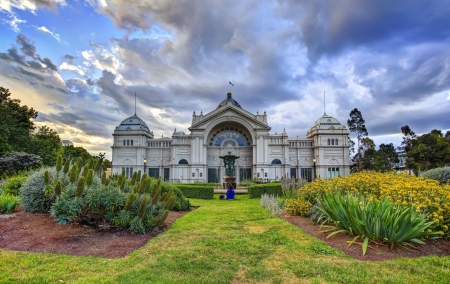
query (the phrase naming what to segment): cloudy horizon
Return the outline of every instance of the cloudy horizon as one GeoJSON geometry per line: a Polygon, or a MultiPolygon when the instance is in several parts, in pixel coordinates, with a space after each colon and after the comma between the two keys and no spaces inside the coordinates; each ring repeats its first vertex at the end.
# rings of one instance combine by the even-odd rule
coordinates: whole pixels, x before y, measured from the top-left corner
{"type": "Polygon", "coordinates": [[[10,90],[13,96],[38,111],[37,126],[45,124],[57,131],[61,138],[70,140],[95,155],[103,151],[111,159],[112,134],[116,126],[135,113],[135,92],[137,96],[136,111],[157,137],[172,135],[174,129],[188,131],[193,111],[207,113],[215,109],[230,88],[234,98],[245,109],[253,113],[266,111],[271,133],[286,131],[290,137],[305,137],[308,130],[324,112],[323,92],[326,92],[326,112],[345,125],[351,110],[357,108],[362,112],[369,134],[376,144],[389,143],[399,146],[402,139],[400,127],[407,124],[418,134],[427,133],[433,129],[450,130],[450,26],[450,5],[444,1],[384,1],[357,0],[335,1],[214,1],[186,0],[182,1],[114,0],[0,0],[2,41],[0,45],[0,85],[10,90]]]}

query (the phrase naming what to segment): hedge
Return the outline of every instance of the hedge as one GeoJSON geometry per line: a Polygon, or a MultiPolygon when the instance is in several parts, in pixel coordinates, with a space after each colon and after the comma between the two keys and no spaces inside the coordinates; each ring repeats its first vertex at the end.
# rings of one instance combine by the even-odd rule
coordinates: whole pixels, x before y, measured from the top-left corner
{"type": "Polygon", "coordinates": [[[260,198],[262,194],[266,193],[266,194],[282,196],[282,194],[281,183],[268,183],[264,184],[256,184],[248,186],[248,190],[249,198],[260,198]]]}
{"type": "Polygon", "coordinates": [[[204,184],[188,184],[190,185],[182,184],[176,184],[175,186],[179,189],[180,189],[184,196],[188,198],[207,199],[213,199],[214,195],[214,188],[212,185],[204,184]]]}

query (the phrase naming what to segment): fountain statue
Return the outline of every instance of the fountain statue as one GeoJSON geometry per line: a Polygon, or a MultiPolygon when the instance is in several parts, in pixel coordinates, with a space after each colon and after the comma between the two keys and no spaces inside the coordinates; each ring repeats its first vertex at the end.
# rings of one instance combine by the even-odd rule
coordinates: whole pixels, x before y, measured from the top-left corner
{"type": "Polygon", "coordinates": [[[223,178],[223,188],[226,189],[231,185],[234,189],[236,188],[236,184],[235,169],[235,161],[240,158],[239,156],[231,155],[231,152],[228,152],[228,155],[218,157],[223,160],[225,168],[225,174],[226,174],[223,178]]]}

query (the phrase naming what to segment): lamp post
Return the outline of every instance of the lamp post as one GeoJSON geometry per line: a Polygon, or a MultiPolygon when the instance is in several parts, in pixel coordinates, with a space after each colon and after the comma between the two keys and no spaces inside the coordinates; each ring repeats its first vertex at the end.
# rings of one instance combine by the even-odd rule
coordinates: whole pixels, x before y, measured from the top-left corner
{"type": "Polygon", "coordinates": [[[313,160],[314,164],[314,179],[316,179],[316,160],[315,156],[313,160]]]}
{"type": "Polygon", "coordinates": [[[146,172],[146,163],[147,161],[144,157],[143,163],[144,161],[144,173],[143,174],[147,173],[146,172]]]}

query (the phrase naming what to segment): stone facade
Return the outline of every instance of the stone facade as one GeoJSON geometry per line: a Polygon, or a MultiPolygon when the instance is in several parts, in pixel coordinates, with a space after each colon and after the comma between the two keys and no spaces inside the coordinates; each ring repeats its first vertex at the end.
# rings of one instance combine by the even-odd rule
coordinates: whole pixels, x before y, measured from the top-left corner
{"type": "Polygon", "coordinates": [[[227,97],[216,109],[206,114],[201,113],[197,115],[194,111],[189,135],[175,130],[171,137],[155,138],[143,120],[135,115],[124,120],[115,130],[113,134],[114,139],[112,165],[112,173],[120,173],[124,168],[128,177],[138,170],[145,171],[149,176],[161,177],[165,180],[179,182],[220,182],[225,173],[222,161],[219,157],[230,153],[240,157],[235,163],[237,183],[245,179],[259,178],[272,180],[279,179],[284,175],[291,177],[303,177],[309,180],[316,178],[329,178],[339,175],[343,176],[350,174],[348,135],[347,128],[334,118],[325,114],[318,119],[304,138],[290,138],[285,130],[280,134],[270,134],[267,114],[253,114],[245,110],[233,99],[229,91],[227,97]]]}

